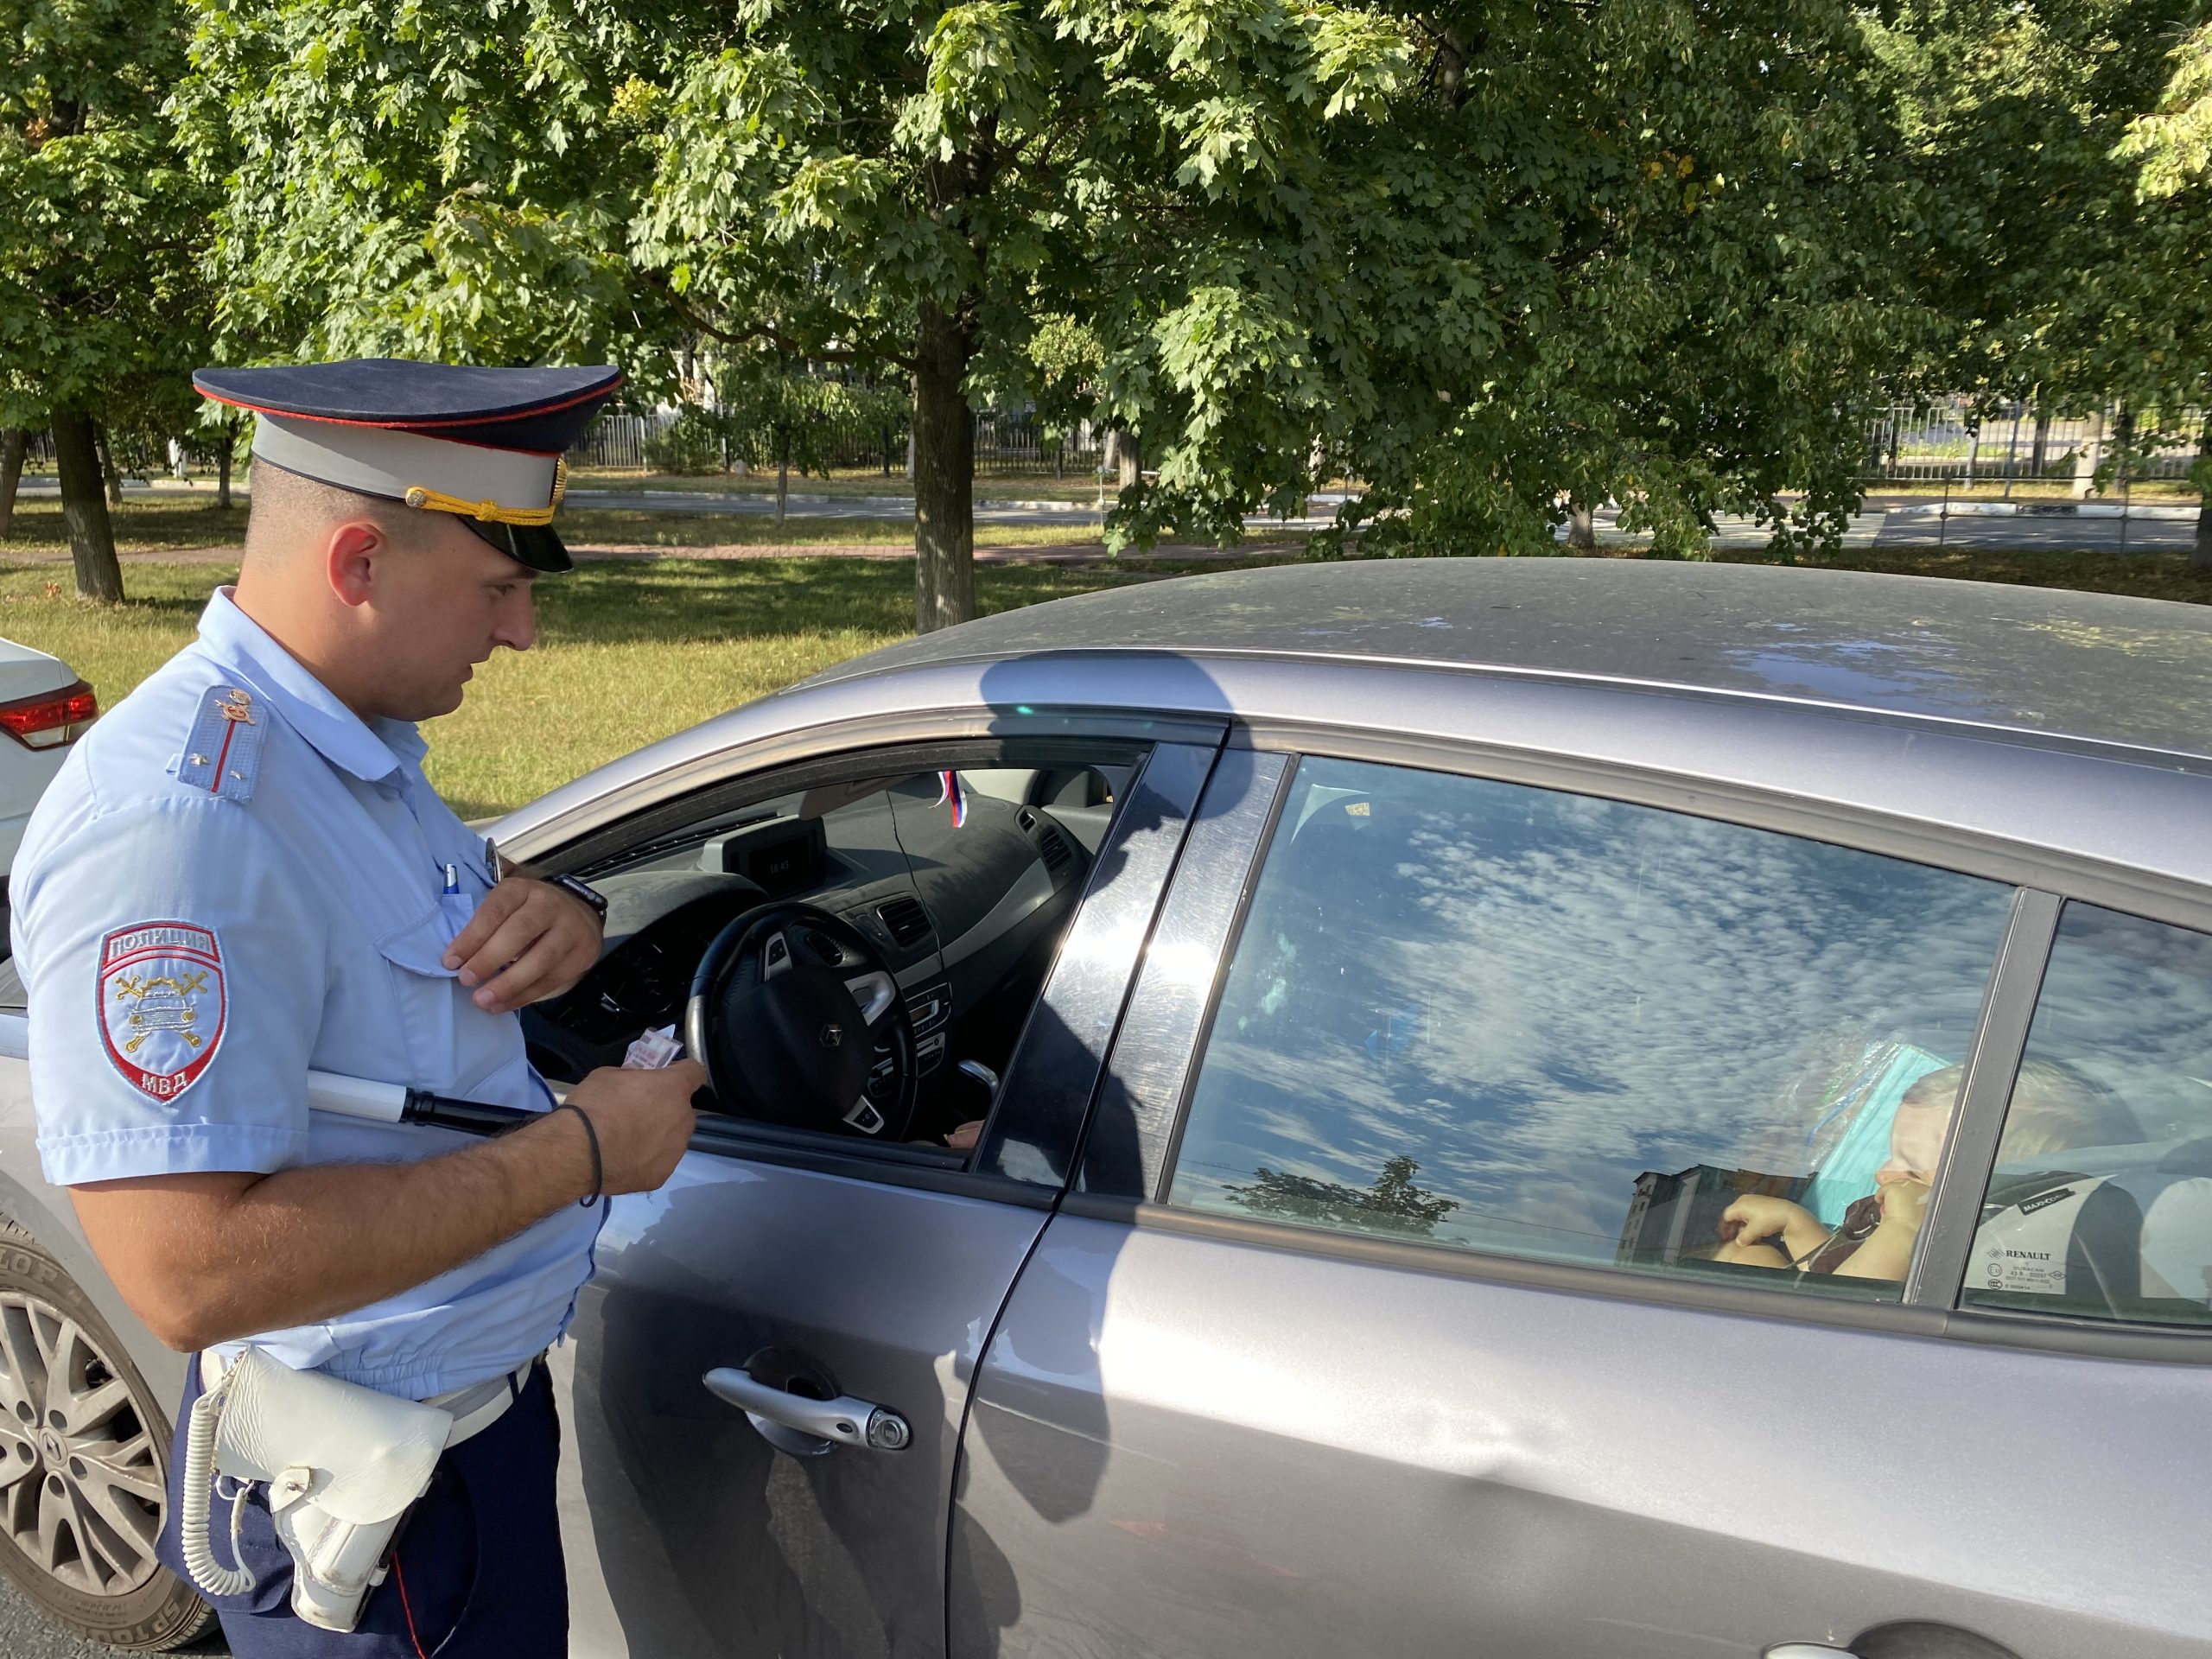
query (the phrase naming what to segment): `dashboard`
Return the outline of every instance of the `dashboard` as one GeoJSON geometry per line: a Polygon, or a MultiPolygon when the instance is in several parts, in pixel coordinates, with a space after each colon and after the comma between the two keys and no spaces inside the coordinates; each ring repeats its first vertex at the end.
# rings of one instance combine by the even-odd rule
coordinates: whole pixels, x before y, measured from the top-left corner
{"type": "MultiPolygon", "coordinates": [[[[626,866],[589,878],[609,901],[601,957],[567,995],[524,1011],[531,1058],[549,1079],[574,1082],[597,1066],[619,1065],[628,1043],[645,1030],[682,1022],[694,975],[710,943],[734,919],[772,900],[807,903],[839,916],[865,934],[891,971],[908,1008],[925,1098],[955,1058],[1001,1068],[1058,949],[1107,821],[970,791],[954,810],[938,772],[811,790],[656,842],[626,866]]],[[[977,1116],[972,1099],[950,1114],[917,1113],[917,1120],[977,1116]]]]}

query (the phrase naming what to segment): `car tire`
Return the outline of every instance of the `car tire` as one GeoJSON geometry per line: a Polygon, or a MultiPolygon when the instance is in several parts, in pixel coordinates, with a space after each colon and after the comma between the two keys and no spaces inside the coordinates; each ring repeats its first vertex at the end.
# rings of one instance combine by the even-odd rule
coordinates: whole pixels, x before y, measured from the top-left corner
{"type": "Polygon", "coordinates": [[[194,1641],[211,1626],[214,1615],[192,1588],[154,1560],[152,1542],[162,1524],[170,1420],[94,1306],[52,1255],[13,1224],[0,1224],[0,1571],[51,1621],[88,1639],[132,1651],[168,1651],[194,1641]]]}

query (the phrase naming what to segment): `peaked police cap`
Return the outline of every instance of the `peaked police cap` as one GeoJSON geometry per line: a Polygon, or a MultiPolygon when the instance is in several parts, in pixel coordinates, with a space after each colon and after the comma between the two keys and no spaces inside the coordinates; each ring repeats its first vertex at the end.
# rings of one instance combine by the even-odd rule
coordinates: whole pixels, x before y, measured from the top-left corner
{"type": "Polygon", "coordinates": [[[572,569],[572,560],[550,524],[565,487],[563,454],[623,380],[613,366],[501,368],[369,359],[328,363],[197,371],[193,382],[203,397],[256,413],[255,461],[358,493],[454,515],[480,537],[533,569],[554,573],[572,569]]]}

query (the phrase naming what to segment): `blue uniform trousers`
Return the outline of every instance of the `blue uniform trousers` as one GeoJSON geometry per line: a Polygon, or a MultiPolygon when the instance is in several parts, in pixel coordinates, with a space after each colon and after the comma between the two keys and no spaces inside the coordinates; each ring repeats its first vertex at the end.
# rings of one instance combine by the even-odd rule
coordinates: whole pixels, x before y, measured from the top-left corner
{"type": "MultiPolygon", "coordinates": [[[[292,1560],[278,1541],[261,1491],[252,1493],[240,1533],[240,1554],[258,1583],[243,1597],[210,1598],[236,1659],[561,1659],[568,1652],[566,1579],[555,1503],[559,1429],[550,1378],[541,1363],[513,1405],[492,1426],[443,1454],[429,1487],[403,1522],[385,1581],[371,1591],[354,1632],[336,1634],[304,1623],[289,1610],[292,1560]]],[[[170,1570],[186,1577],[178,1541],[186,1422],[200,1390],[197,1363],[194,1363],[172,1447],[166,1522],[157,1553],[170,1570]]],[[[225,1567],[232,1564],[229,1503],[211,1501],[209,1528],[213,1554],[225,1567]]]]}

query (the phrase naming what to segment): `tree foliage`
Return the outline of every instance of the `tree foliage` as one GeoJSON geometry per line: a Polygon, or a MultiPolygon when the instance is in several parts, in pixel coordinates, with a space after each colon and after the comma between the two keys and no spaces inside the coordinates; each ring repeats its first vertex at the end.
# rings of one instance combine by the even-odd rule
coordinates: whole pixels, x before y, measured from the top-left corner
{"type": "Polygon", "coordinates": [[[232,356],[386,352],[493,362],[612,358],[633,369],[640,397],[668,393],[679,342],[756,365],[746,395],[789,398],[794,365],[912,387],[918,507],[918,622],[931,627],[972,610],[969,408],[985,397],[1141,434],[1148,476],[1123,492],[1112,534],[1235,537],[1246,511],[1294,506],[1321,479],[1354,474],[1369,487],[1344,520],[1372,552],[1548,552],[1569,512],[1611,499],[1667,553],[1696,556],[1717,512],[1755,513],[1793,548],[1832,541],[1856,499],[1866,410],[1914,388],[2126,404],[2141,442],[2203,387],[2207,43],[2201,0],[1761,0],[1721,8],[1685,0],[194,0],[200,22],[184,108],[204,172],[225,176],[223,330],[232,356]]]}
{"type": "Polygon", "coordinates": [[[1118,229],[1108,207],[1123,195],[1198,193],[1217,200],[1275,188],[1253,152],[1304,146],[1401,73],[1409,56],[1399,27],[1369,14],[1287,0],[975,1],[937,10],[894,0],[662,0],[641,7],[601,0],[411,0],[397,9],[354,0],[204,0],[194,99],[208,141],[238,146],[224,227],[235,288],[222,313],[231,335],[283,353],[379,350],[490,360],[610,355],[648,369],[678,336],[910,378],[914,389],[921,626],[972,613],[969,402],[989,389],[1018,397],[1034,382],[1028,347],[1039,318],[1111,297],[1097,268],[1118,229]]]}
{"type": "Polygon", "coordinates": [[[1569,504],[1615,499],[1669,551],[1695,553],[1715,511],[1761,512],[1799,539],[1836,529],[1858,460],[1859,412],[1924,323],[1885,251],[1910,208],[1888,164],[1889,128],[1854,15],[1815,0],[1719,8],[1648,1],[1567,7],[1465,3],[1417,10],[1402,20],[1413,62],[1374,120],[1339,124],[1306,145],[1238,154],[1270,184],[1228,212],[1210,203],[1206,232],[1142,257],[1150,303],[1109,338],[1117,384],[1168,417],[1156,509],[1164,518],[1226,520],[1237,497],[1288,502],[1319,473],[1354,470],[1374,486],[1358,509],[1370,547],[1428,552],[1547,551],[1569,504]],[[1793,514],[1778,499],[1789,487],[1809,492],[1793,514]]]}
{"type": "Polygon", "coordinates": [[[1881,37],[1912,165],[1938,207],[1916,248],[1922,262],[1916,275],[1948,329],[1930,369],[1954,387],[2083,410],[2118,403],[2133,414],[2140,439],[2180,420],[2186,404],[2205,399],[2212,362],[2212,285],[2203,258],[2212,192],[2180,186],[2164,162],[2148,175],[2136,158],[2172,74],[2172,47],[2195,8],[2191,0],[1916,0],[1881,37]]]}
{"type": "MultiPolygon", "coordinates": [[[[0,36],[16,44],[0,62],[0,427],[54,427],[65,460],[88,455],[95,420],[119,432],[181,430],[191,398],[183,378],[205,346],[209,311],[201,261],[209,237],[210,191],[180,157],[162,104],[185,67],[187,23],[179,8],[162,0],[0,0],[0,36]]],[[[72,465],[62,480],[80,590],[111,599],[122,591],[98,478],[72,465]]]]}

